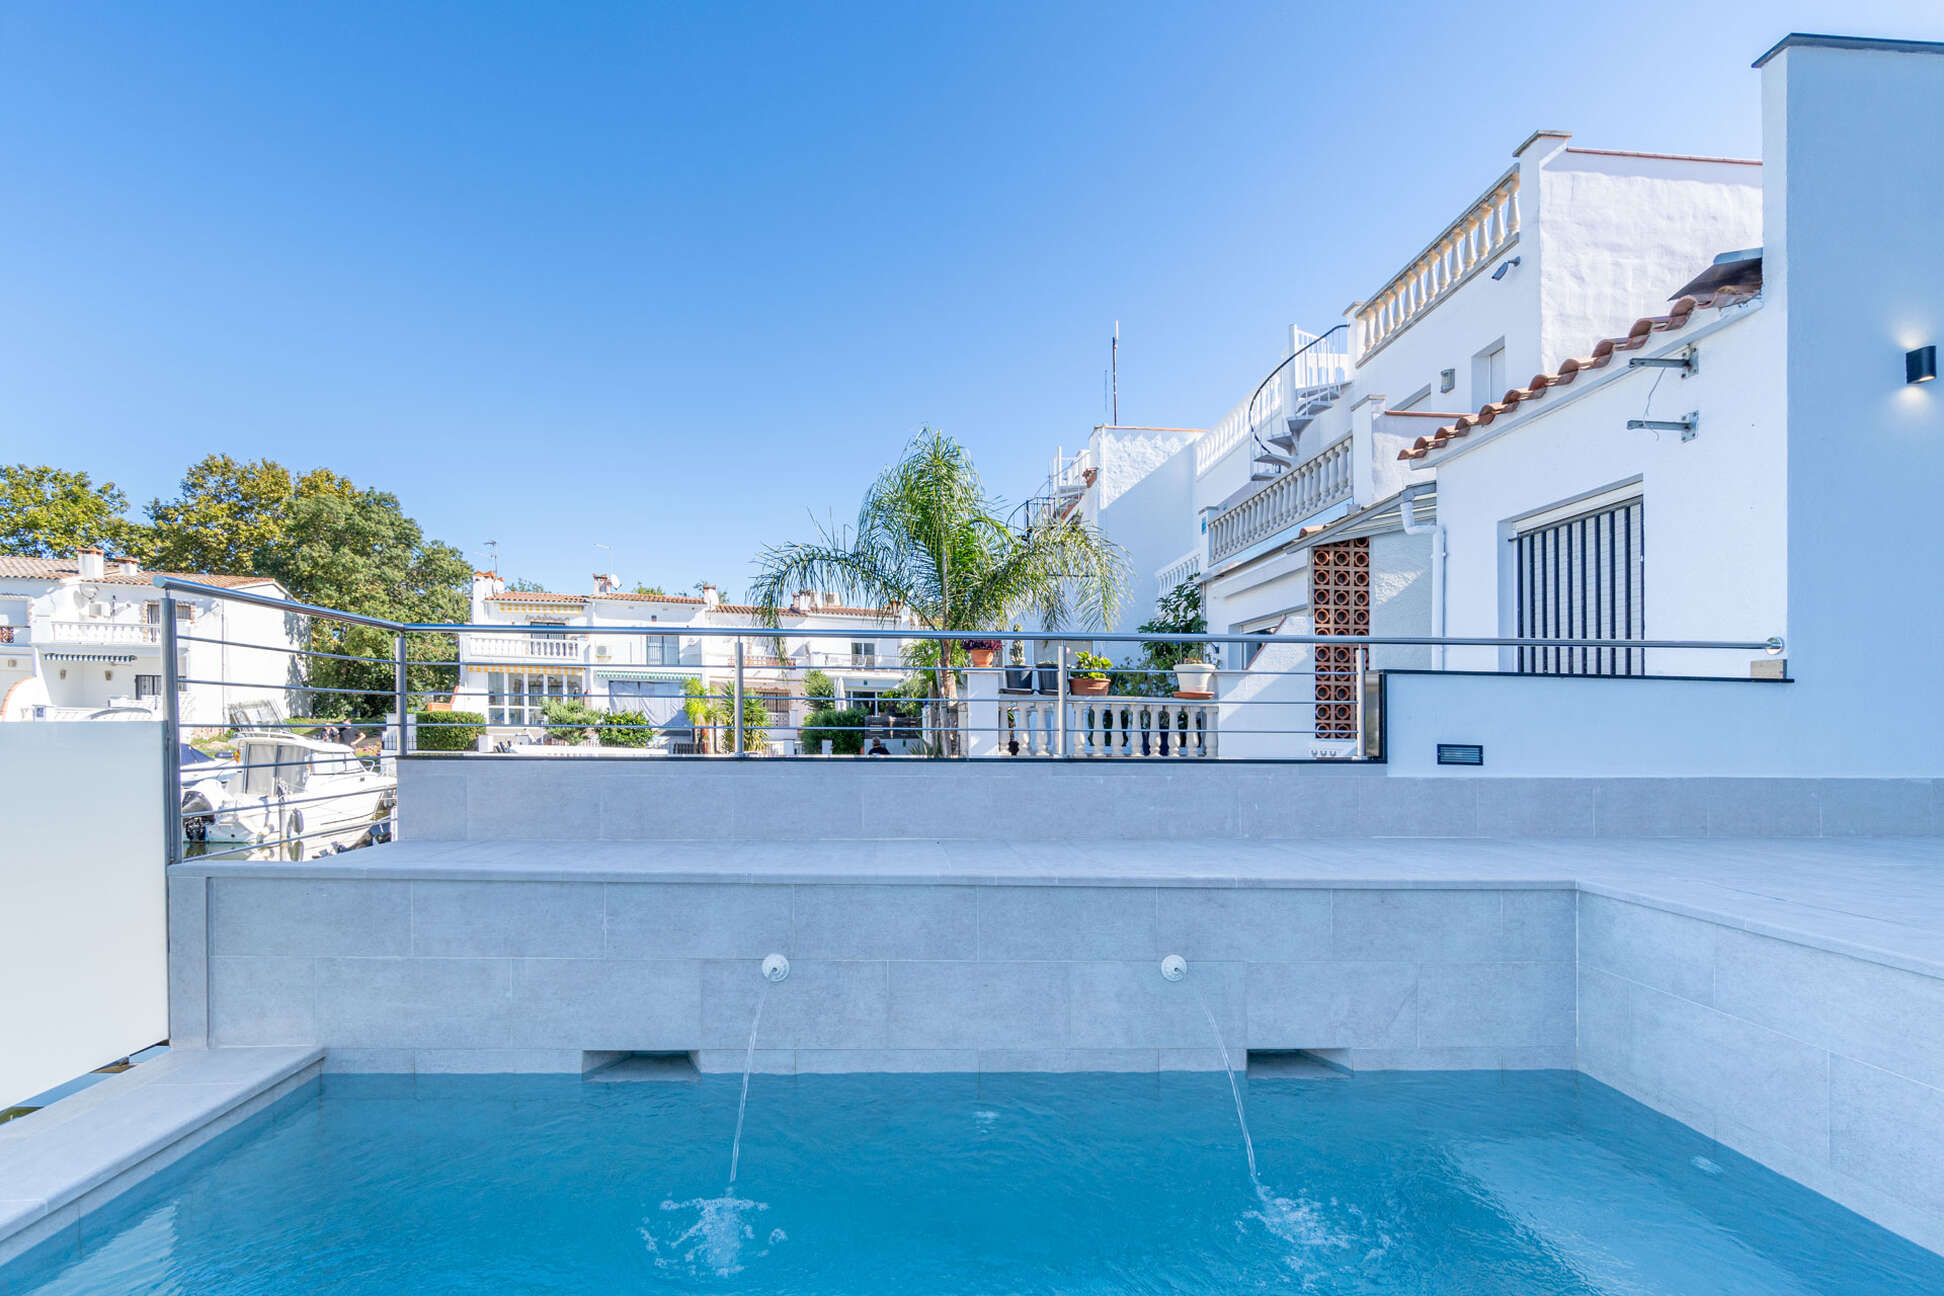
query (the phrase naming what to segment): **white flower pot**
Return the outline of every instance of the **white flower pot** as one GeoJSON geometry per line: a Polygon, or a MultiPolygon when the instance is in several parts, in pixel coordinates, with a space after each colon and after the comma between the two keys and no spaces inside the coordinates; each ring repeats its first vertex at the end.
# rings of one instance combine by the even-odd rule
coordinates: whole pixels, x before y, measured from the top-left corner
{"type": "Polygon", "coordinates": [[[1214,688],[1215,667],[1206,663],[1185,662],[1175,665],[1174,670],[1177,691],[1183,693],[1212,693],[1214,688]]]}

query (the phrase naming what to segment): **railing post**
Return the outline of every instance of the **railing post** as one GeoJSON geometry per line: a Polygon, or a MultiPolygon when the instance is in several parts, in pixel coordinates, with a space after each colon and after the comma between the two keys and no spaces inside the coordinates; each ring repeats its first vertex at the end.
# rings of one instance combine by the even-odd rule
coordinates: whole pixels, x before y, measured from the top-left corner
{"type": "Polygon", "coordinates": [[[1063,641],[1059,647],[1057,663],[1055,706],[1056,737],[1055,754],[1061,757],[1070,755],[1068,748],[1067,718],[1069,690],[1068,679],[1068,646],[1063,641]]]}
{"type": "Polygon", "coordinates": [[[165,867],[178,863],[182,857],[184,831],[181,786],[181,730],[179,706],[179,664],[177,658],[176,604],[173,594],[165,590],[161,598],[164,713],[163,789],[165,804],[165,867]]]}
{"type": "Polygon", "coordinates": [[[733,699],[733,731],[734,755],[738,758],[745,757],[743,706],[745,679],[745,658],[744,641],[739,635],[735,641],[733,699]]]}
{"type": "Polygon", "coordinates": [[[397,725],[396,757],[402,757],[407,754],[410,730],[409,723],[409,692],[406,662],[406,646],[404,632],[395,632],[393,638],[394,681],[393,686],[397,725]]]}

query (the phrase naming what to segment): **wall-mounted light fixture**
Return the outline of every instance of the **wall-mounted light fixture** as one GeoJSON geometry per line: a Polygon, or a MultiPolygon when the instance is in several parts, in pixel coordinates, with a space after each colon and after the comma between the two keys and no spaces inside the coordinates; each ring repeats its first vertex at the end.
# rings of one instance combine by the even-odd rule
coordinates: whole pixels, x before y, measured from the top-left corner
{"type": "Polygon", "coordinates": [[[1937,348],[1935,344],[1923,346],[1906,352],[1906,382],[1914,384],[1935,380],[1937,376],[1937,348]]]}
{"type": "Polygon", "coordinates": [[[1493,272],[1490,277],[1495,281],[1502,280],[1511,269],[1521,265],[1522,258],[1517,255],[1500,264],[1493,272]]]}

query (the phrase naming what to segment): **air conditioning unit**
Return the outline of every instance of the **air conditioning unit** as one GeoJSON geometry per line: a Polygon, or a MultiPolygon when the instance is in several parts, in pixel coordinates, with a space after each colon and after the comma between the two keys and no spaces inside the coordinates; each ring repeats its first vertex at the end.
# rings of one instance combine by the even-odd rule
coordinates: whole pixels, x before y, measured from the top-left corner
{"type": "Polygon", "coordinates": [[[597,645],[594,653],[596,661],[605,662],[610,659],[610,648],[605,645],[597,645]]]}

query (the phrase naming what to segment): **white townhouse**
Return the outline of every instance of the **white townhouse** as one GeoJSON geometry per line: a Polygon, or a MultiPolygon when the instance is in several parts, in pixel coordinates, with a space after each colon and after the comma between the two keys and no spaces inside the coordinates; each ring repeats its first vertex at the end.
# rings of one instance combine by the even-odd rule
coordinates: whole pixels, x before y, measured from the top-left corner
{"type": "Polygon", "coordinates": [[[596,575],[591,594],[567,594],[508,590],[495,572],[477,572],[473,578],[471,622],[507,628],[459,635],[460,677],[453,704],[456,710],[484,713],[495,738],[530,736],[541,724],[548,700],[575,698],[604,711],[643,711],[658,727],[680,721],[685,687],[694,679],[713,692],[735,677],[735,638],[689,633],[698,628],[744,628],[753,632],[742,642],[745,692],[761,699],[771,716],[770,748],[785,754],[793,750],[796,726],[806,714],[804,679],[813,668],[831,676],[839,700],[873,714],[890,708],[878,698],[904,680],[902,629],[914,623],[903,609],[851,607],[830,594],[802,590],[783,611],[779,628],[764,627],[759,607],[723,602],[715,585],[704,585],[699,596],[633,593],[623,590],[613,575],[596,575]],[[667,626],[662,633],[619,633],[621,626],[667,626]],[[810,629],[844,632],[807,636],[810,629]]]}
{"type": "MultiPolygon", "coordinates": [[[[1619,323],[1667,310],[1667,295],[1725,252],[1761,245],[1761,165],[1754,161],[1575,147],[1564,132],[1542,131],[1515,149],[1512,164],[1413,256],[1321,333],[1292,328],[1282,359],[1208,431],[1098,428],[1083,451],[1056,467],[1041,495],[1055,508],[1090,518],[1141,563],[1125,629],[1143,620],[1153,598],[1189,578],[1199,582],[1211,631],[1420,635],[1445,633],[1449,600],[1439,475],[1400,455],[1425,434],[1560,366],[1619,323]]],[[[1250,737],[1250,728],[1314,728],[1309,755],[1349,755],[1356,657],[1350,648],[1311,652],[1291,646],[1259,660],[1230,652],[1224,665],[1260,674],[1227,679],[1224,703],[1268,702],[1284,714],[1316,684],[1314,726],[1280,713],[1275,725],[1224,722],[1224,753],[1295,754],[1281,735],[1250,737]]],[[[1434,666],[1440,654],[1428,648],[1376,649],[1370,664],[1383,670],[1434,666]]]]}
{"type": "MultiPolygon", "coordinates": [[[[163,684],[163,592],[152,583],[156,575],[129,558],[108,559],[99,549],[85,548],[69,559],[0,556],[0,721],[161,717],[163,684]]],[[[307,623],[282,612],[211,597],[179,594],[175,598],[181,718],[190,727],[227,727],[240,722],[281,720],[304,709],[304,659],[297,653],[307,645],[307,623]]],[[[270,578],[209,573],[165,573],[206,584],[287,598],[285,588],[270,578]]]]}

